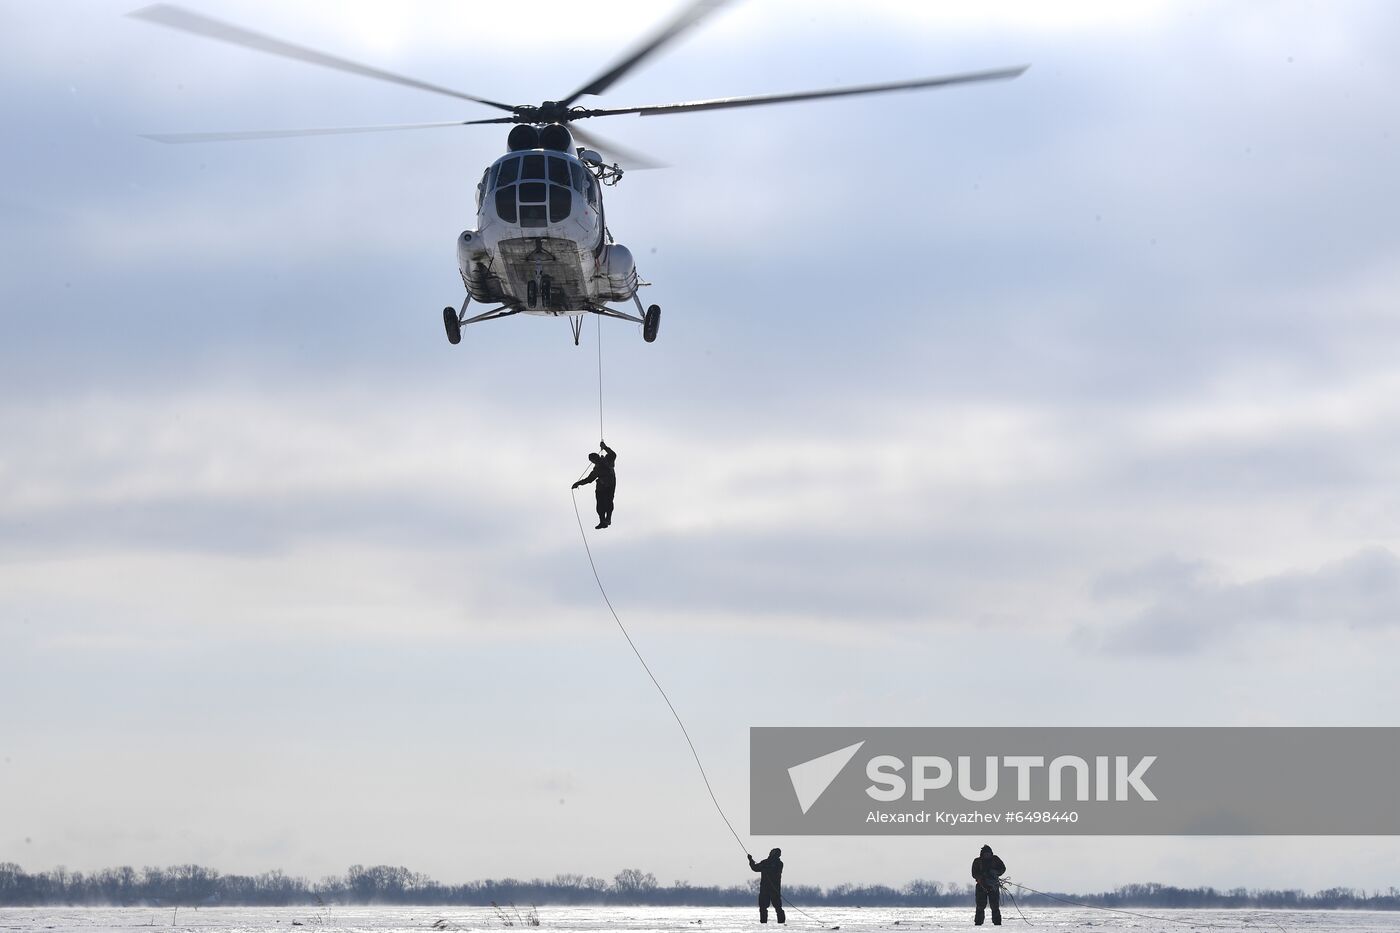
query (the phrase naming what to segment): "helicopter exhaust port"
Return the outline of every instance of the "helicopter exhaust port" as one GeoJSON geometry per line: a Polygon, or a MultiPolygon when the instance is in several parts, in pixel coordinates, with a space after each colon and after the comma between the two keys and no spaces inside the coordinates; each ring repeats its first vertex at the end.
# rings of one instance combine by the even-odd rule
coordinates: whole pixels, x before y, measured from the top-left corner
{"type": "Polygon", "coordinates": [[[573,141],[571,132],[564,126],[559,124],[552,124],[542,128],[539,133],[540,146],[546,150],[566,153],[571,151],[573,141]]]}
{"type": "Polygon", "coordinates": [[[540,128],[529,124],[517,124],[508,135],[507,142],[508,150],[513,152],[543,149],[558,152],[571,152],[573,141],[571,132],[562,124],[550,124],[540,128]]]}
{"type": "Polygon", "coordinates": [[[541,147],[540,131],[534,126],[527,124],[518,124],[512,128],[507,137],[508,150],[512,152],[537,149],[541,147]]]}

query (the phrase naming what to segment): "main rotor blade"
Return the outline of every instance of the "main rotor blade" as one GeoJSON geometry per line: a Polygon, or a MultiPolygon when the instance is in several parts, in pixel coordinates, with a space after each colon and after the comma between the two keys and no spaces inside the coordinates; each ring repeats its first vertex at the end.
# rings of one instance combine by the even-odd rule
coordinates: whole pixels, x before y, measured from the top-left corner
{"type": "Polygon", "coordinates": [[[454,121],[412,124],[370,125],[365,126],[271,130],[161,134],[143,134],[143,138],[167,144],[177,144],[322,136],[461,126],[490,122],[507,122],[499,120],[483,121],[454,121]]]}
{"type": "Polygon", "coordinates": [[[723,6],[729,0],[694,0],[681,10],[661,29],[603,72],[575,91],[561,102],[568,107],[581,96],[600,94],[640,63],[663,46],[723,6]]]}
{"type": "Polygon", "coordinates": [[[128,16],[213,39],[226,42],[278,56],[479,103],[510,112],[515,109],[508,105],[400,75],[301,46],[217,20],[171,4],[158,3],[130,12],[128,16]]]}
{"type": "Polygon", "coordinates": [[[643,170],[665,168],[665,164],[656,161],[647,156],[631,151],[571,124],[569,130],[575,140],[595,150],[617,163],[621,168],[631,170],[643,170]]]}
{"type": "Polygon", "coordinates": [[[589,109],[574,113],[573,118],[627,114],[652,115],[786,103],[819,99],[935,87],[996,80],[1014,79],[1027,70],[1027,66],[929,78],[910,81],[781,94],[726,98],[660,105],[622,108],[589,109]]]}

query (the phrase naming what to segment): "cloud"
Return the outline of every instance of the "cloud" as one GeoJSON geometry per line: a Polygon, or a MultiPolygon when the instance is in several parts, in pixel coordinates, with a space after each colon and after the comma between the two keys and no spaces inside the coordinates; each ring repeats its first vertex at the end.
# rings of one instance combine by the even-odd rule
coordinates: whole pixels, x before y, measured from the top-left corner
{"type": "MultiPolygon", "coordinates": [[[[162,148],[137,132],[434,120],[490,115],[479,108],[183,36],[123,17],[133,4],[102,0],[74,16],[27,4],[0,37],[10,143],[0,154],[0,243],[9,258],[0,290],[0,616],[4,702],[23,709],[28,748],[12,799],[45,840],[77,827],[133,828],[199,803],[186,770],[155,783],[140,765],[180,753],[256,822],[206,815],[200,850],[172,836],[132,849],[103,839],[33,855],[49,862],[180,861],[292,835],[288,869],[423,854],[444,872],[549,871],[523,840],[548,835],[559,870],[597,870],[597,825],[623,850],[643,843],[676,802],[586,804],[651,727],[673,728],[599,604],[566,496],[600,427],[622,454],[617,525],[592,540],[609,592],[732,786],[742,786],[743,727],[759,716],[944,719],[995,669],[1005,721],[1158,723],[1193,717],[1374,717],[1389,696],[1400,456],[1397,188],[1393,12],[1382,3],[1258,10],[1189,4],[734,4],[597,103],[618,105],[881,80],[1031,61],[1023,79],[984,87],[677,118],[618,118],[598,131],[672,162],[670,171],[631,174],[607,196],[612,233],[633,248],[666,321],[655,346],[616,321],[602,330],[606,402],[599,426],[593,322],[575,349],[563,321],[518,318],[475,328],[448,348],[437,315],[462,295],[452,252],[481,170],[503,147],[498,129],[162,148]],[[415,836],[391,813],[368,841],[344,808],[420,779],[423,747],[456,757],[416,799],[429,815],[415,836]],[[512,800],[517,786],[546,811],[498,806],[500,824],[440,827],[444,800],[512,800]],[[1262,637],[1279,663],[1241,672],[1220,655],[1262,637]],[[494,838],[490,863],[464,863],[452,837],[494,838]],[[97,779],[121,770],[146,802],[137,808],[97,779]],[[518,781],[490,761],[528,761],[539,782],[518,781]],[[324,774],[363,781],[326,799],[324,774]],[[299,831],[304,806],[326,817],[299,831]]],[[[556,96],[622,51],[618,21],[644,29],[667,11],[641,2],[583,23],[570,3],[542,6],[523,72],[519,18],[483,19],[471,5],[352,3],[329,19],[309,7],[207,1],[201,11],[488,97],[556,96]]],[[[658,796],[693,776],[681,744],[635,764],[658,796]]],[[[840,880],[853,868],[844,842],[810,861],[812,874],[840,880]]],[[[689,850],[656,868],[695,877],[689,850]]]]}
{"type": "Polygon", "coordinates": [[[1099,598],[1146,597],[1147,605],[1124,622],[1100,631],[1103,646],[1114,651],[1167,655],[1196,653],[1234,637],[1264,638],[1287,637],[1289,629],[1375,629],[1400,627],[1400,557],[1386,547],[1367,547],[1347,557],[1310,570],[1295,570],[1239,582],[1226,581],[1205,564],[1166,560],[1132,571],[1103,576],[1095,585],[1099,598]]]}
{"type": "MultiPolygon", "coordinates": [[[[589,591],[560,584],[561,574],[581,569],[566,487],[588,448],[565,413],[534,414],[527,426],[514,424],[514,408],[478,405],[459,408],[435,380],[375,391],[281,386],[274,395],[246,388],[207,389],[168,399],[158,395],[104,395],[0,406],[8,453],[0,459],[0,579],[7,579],[14,606],[71,605],[73,614],[100,615],[109,625],[247,626],[257,617],[272,625],[434,631],[463,622],[550,625],[593,606],[589,591]]],[[[1043,413],[998,405],[903,414],[840,439],[812,434],[803,424],[756,439],[740,432],[721,450],[693,430],[650,425],[643,441],[616,441],[622,454],[619,531],[598,542],[599,558],[607,567],[647,568],[624,575],[618,590],[650,611],[718,623],[733,612],[749,620],[952,619],[949,592],[980,589],[980,564],[1012,560],[1028,571],[1030,557],[951,503],[970,497],[1009,495],[1074,469],[1043,413]],[[937,430],[942,442],[930,448],[923,440],[937,430]]],[[[625,440],[641,438],[635,414],[614,429],[625,440]]],[[[585,518],[592,512],[590,490],[577,497],[585,518]]]]}

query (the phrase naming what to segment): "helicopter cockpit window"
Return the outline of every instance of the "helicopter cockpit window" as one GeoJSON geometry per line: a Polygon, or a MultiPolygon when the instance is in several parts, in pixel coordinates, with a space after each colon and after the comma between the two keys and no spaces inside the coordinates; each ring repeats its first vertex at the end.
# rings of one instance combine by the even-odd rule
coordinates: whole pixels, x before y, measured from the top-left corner
{"type": "Polygon", "coordinates": [[[581,165],[577,163],[570,163],[570,169],[572,185],[575,191],[582,193],[586,190],[584,182],[584,171],[581,165]]]}
{"type": "Polygon", "coordinates": [[[571,207],[572,194],[568,187],[551,184],[549,192],[549,206],[550,222],[555,224],[563,222],[568,217],[571,207]]]}
{"type": "Polygon", "coordinates": [[[598,188],[597,181],[591,173],[586,176],[587,189],[586,194],[589,205],[596,208],[598,203],[598,188]]]}
{"type": "Polygon", "coordinates": [[[523,157],[523,171],[521,177],[524,179],[545,179],[545,157],[542,155],[528,155],[523,157]]]}
{"type": "MultiPolygon", "coordinates": [[[[522,166],[520,158],[501,162],[496,170],[498,186],[495,191],[496,213],[503,222],[528,227],[543,227],[564,222],[572,212],[574,195],[570,187],[573,180],[569,162],[562,159],[551,159],[546,164],[544,156],[524,156],[522,166]],[[515,184],[516,169],[523,170],[523,178],[532,179],[530,159],[540,159],[538,166],[541,172],[548,171],[551,181],[539,180],[522,180],[515,184]],[[555,178],[564,179],[556,183],[555,178]],[[555,168],[556,161],[561,168],[555,168]]],[[[583,180],[586,184],[593,179],[584,172],[583,180]]]]}
{"type": "Polygon", "coordinates": [[[565,159],[557,157],[549,157],[549,180],[554,183],[567,187],[570,183],[569,163],[565,159]]]}
{"type": "Polygon", "coordinates": [[[516,195],[516,186],[505,186],[497,189],[495,197],[496,212],[503,222],[513,224],[517,223],[516,195]]]}
{"type": "Polygon", "coordinates": [[[520,209],[520,225],[524,227],[541,227],[547,225],[546,206],[546,199],[547,185],[543,182],[525,182],[519,185],[520,209]]]}
{"type": "Polygon", "coordinates": [[[515,182],[518,176],[519,164],[519,158],[512,158],[499,163],[498,176],[495,181],[496,186],[506,185],[515,182]]]}

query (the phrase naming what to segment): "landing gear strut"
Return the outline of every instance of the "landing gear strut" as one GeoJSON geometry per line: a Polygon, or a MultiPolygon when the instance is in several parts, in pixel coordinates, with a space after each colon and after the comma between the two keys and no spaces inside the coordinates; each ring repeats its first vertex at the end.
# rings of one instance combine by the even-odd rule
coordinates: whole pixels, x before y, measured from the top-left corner
{"type": "Polygon", "coordinates": [[[447,306],[443,310],[443,320],[448,339],[451,344],[456,345],[460,343],[462,327],[469,324],[510,316],[521,313],[520,309],[503,306],[468,318],[465,313],[471,299],[469,294],[464,300],[460,310],[447,306]]]}
{"type": "MultiPolygon", "coordinates": [[[[652,305],[644,309],[635,292],[632,297],[638,309],[638,315],[623,312],[604,306],[598,306],[587,309],[592,313],[604,317],[614,318],[641,325],[643,330],[643,339],[649,343],[654,342],[658,334],[661,308],[657,305],[652,305]]],[[[575,344],[577,345],[580,325],[574,325],[575,344]]]]}

